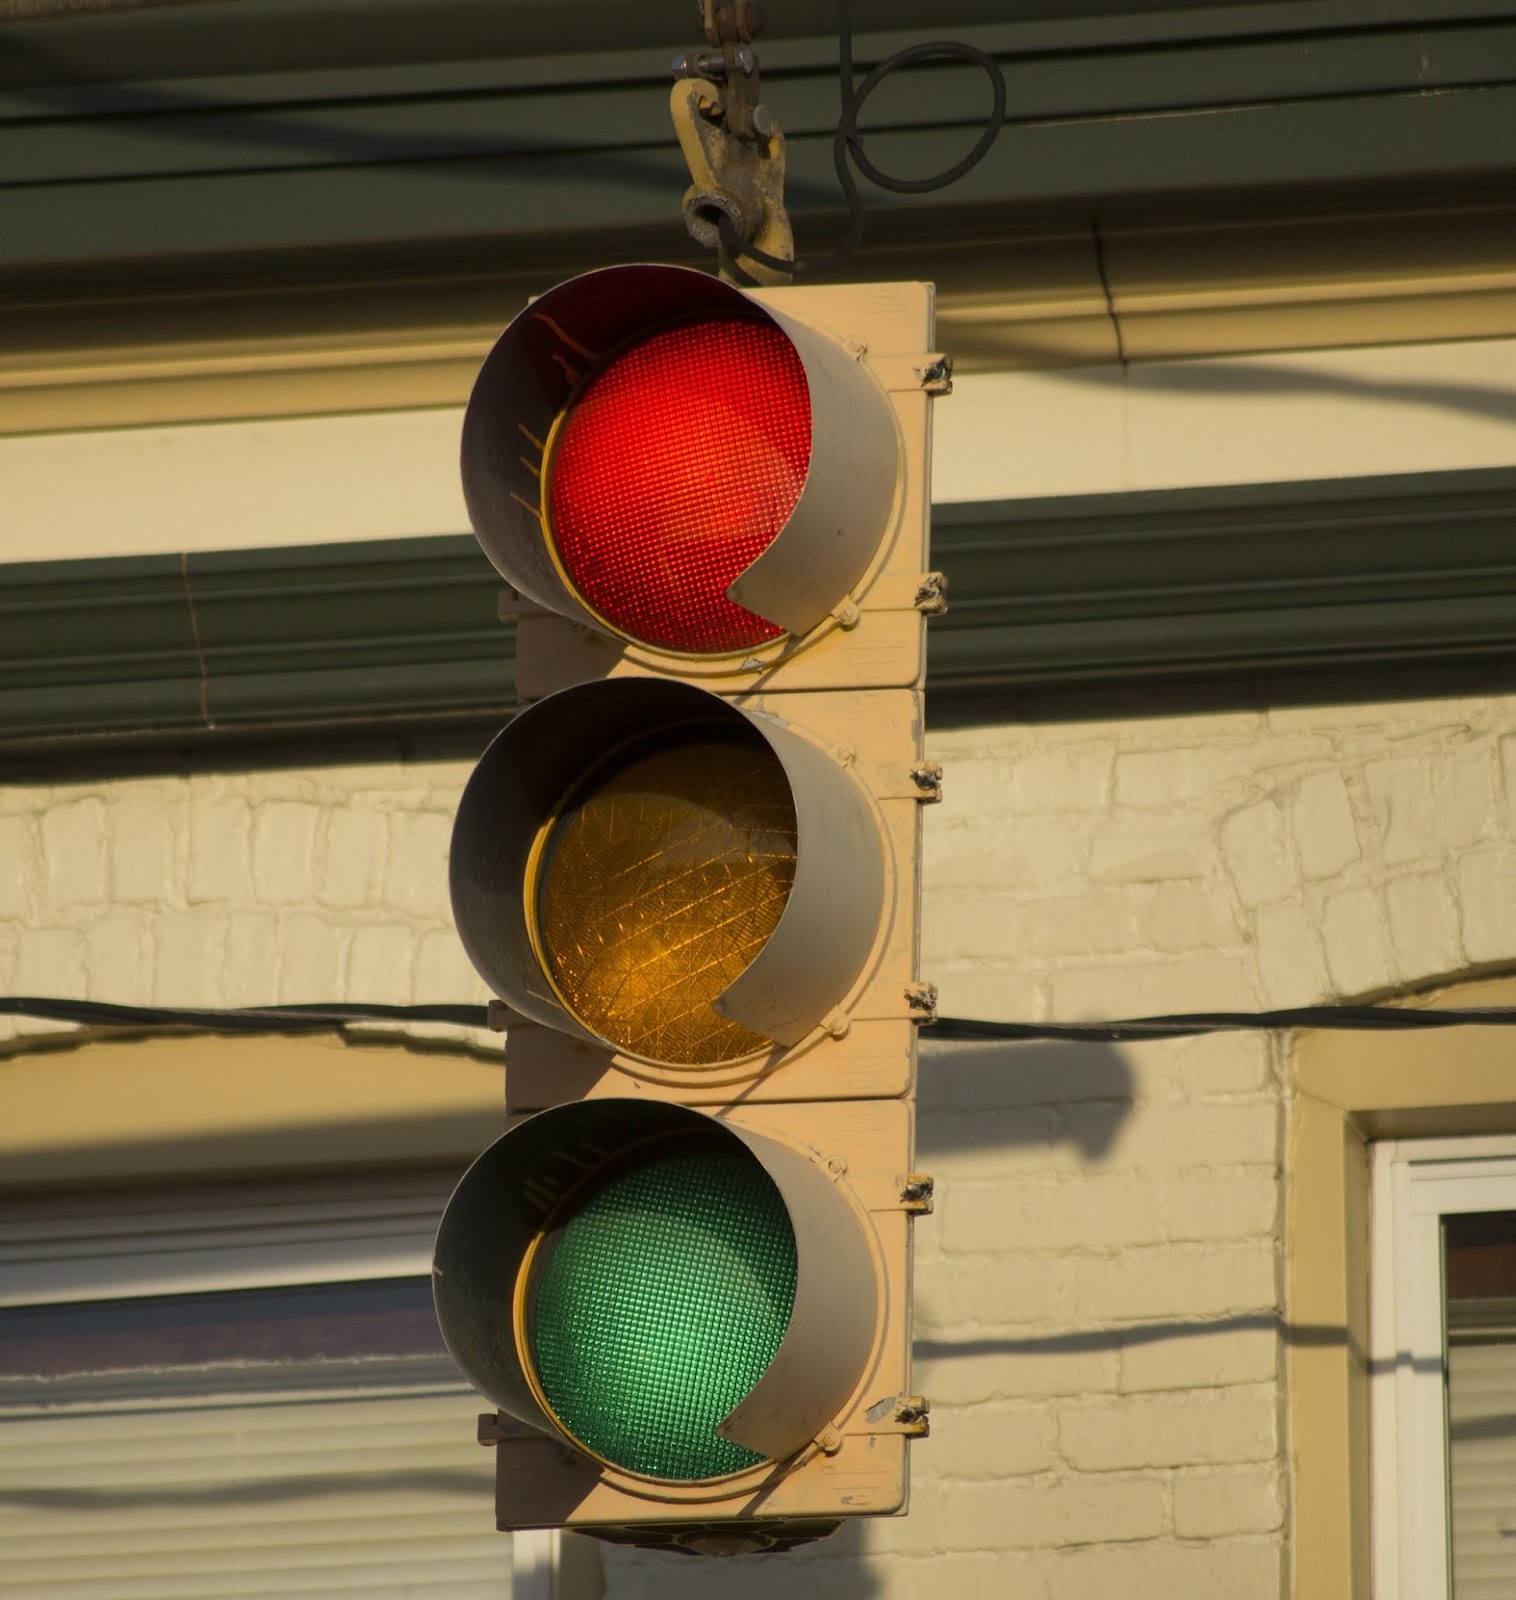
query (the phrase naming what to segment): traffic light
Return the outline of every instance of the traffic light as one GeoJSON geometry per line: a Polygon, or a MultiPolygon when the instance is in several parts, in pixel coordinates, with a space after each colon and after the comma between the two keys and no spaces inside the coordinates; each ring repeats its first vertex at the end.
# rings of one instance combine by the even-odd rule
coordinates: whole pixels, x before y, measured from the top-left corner
{"type": "Polygon", "coordinates": [[[942,608],[941,579],[927,570],[929,398],[945,388],[945,364],[931,352],[931,290],[918,283],[746,292],[688,269],[636,265],[595,272],[551,289],[507,328],[483,366],[464,421],[463,484],[479,542],[510,584],[523,709],[479,761],[459,804],[450,865],[455,921],[469,956],[507,1010],[506,1105],[527,1115],[477,1160],[450,1201],[438,1237],[434,1277],[439,1321],[461,1368],[498,1409],[485,1430],[497,1447],[497,1520],[502,1528],[572,1526],[610,1536],[711,1551],[782,1547],[829,1530],[842,1516],[899,1511],[906,1501],[906,1440],[925,1431],[925,1404],[909,1392],[910,1221],[930,1200],[912,1161],[916,1029],[932,1008],[917,972],[920,807],[939,787],[921,752],[925,617],[942,608]]]}
{"type": "Polygon", "coordinates": [[[930,396],[947,388],[946,363],[929,352],[932,297],[927,284],[891,284],[742,291],[697,271],[659,266],[619,266],[573,278],[538,297],[499,338],[480,371],[463,423],[462,478],[471,520],[485,553],[522,598],[517,650],[518,691],[527,699],[602,673],[652,671],[736,695],[778,689],[921,685],[924,658],[920,606],[938,604],[936,589],[925,596],[930,396]],[[557,618],[581,625],[566,635],[557,618]]]}

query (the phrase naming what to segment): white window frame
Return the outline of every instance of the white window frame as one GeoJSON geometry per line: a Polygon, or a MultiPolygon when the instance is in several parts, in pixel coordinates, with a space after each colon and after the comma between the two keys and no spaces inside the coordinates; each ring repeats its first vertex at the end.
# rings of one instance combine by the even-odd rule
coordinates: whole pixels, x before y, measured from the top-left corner
{"type": "Polygon", "coordinates": [[[1373,1574],[1373,1600],[1450,1600],[1451,1556],[1448,1527],[1445,1296],[1441,1235],[1444,1215],[1516,1210],[1516,1136],[1384,1141],[1373,1145],[1370,1312],[1373,1574]]]}

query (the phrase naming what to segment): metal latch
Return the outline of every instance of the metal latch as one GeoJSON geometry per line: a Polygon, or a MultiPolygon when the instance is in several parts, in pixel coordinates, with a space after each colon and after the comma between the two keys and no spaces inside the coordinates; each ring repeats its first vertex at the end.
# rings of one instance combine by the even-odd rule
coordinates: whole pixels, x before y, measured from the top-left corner
{"type": "Polygon", "coordinates": [[[915,370],[921,390],[929,395],[942,396],[951,394],[953,389],[953,358],[944,354],[934,354],[915,370]]]}
{"type": "MultiPolygon", "coordinates": [[[[721,277],[736,282],[739,272],[731,246],[732,238],[782,262],[794,262],[793,235],[784,205],[785,147],[783,132],[770,110],[759,102],[759,63],[753,43],[763,26],[762,8],[753,0],[703,0],[701,18],[711,52],[690,52],[674,61],[675,82],[670,99],[671,116],[693,182],[682,200],[686,229],[698,244],[721,251],[721,277]]],[[[791,274],[748,257],[740,271],[746,281],[775,284],[789,282],[791,274]]]]}

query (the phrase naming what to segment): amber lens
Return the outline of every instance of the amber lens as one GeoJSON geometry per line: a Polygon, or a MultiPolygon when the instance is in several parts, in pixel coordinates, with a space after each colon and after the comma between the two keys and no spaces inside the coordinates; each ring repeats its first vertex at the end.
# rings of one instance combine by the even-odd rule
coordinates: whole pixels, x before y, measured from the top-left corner
{"type": "Polygon", "coordinates": [[[774,931],[793,882],[796,857],[795,811],[787,779],[775,754],[757,734],[688,729],[682,736],[637,748],[601,768],[572,799],[552,825],[541,859],[536,906],[540,946],[549,972],[566,1006],[587,1028],[632,1055],[676,1065],[705,1065],[731,1060],[765,1048],[771,1041],[717,1014],[711,1003],[744,971],[774,931]]]}

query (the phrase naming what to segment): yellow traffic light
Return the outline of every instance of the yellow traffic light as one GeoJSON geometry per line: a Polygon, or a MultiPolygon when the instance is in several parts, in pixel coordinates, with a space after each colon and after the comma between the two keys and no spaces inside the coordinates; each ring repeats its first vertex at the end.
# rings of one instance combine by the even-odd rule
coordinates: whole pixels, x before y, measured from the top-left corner
{"type": "Polygon", "coordinates": [[[781,764],[768,744],[732,730],[699,729],[622,749],[586,778],[543,834],[534,896],[536,949],[567,1011],[591,1031],[632,1055],[677,1065],[708,1065],[765,1051],[773,1042],[714,1006],[758,956],[774,933],[794,883],[797,853],[795,804],[781,764]]]}
{"type": "MultiPolygon", "coordinates": [[[[901,1094],[909,1088],[914,917],[885,914],[913,904],[918,801],[908,771],[887,795],[827,740],[770,709],[779,695],[749,707],[685,683],[640,678],[600,680],[561,691],[522,712],[491,745],[465,788],[455,826],[451,872],[455,922],[475,966],[518,1016],[559,1036],[533,1042],[529,1026],[513,1030],[511,1063],[527,1069],[535,1049],[559,1084],[542,1099],[513,1078],[513,1104],[550,1104],[572,1095],[576,1040],[622,1077],[660,1084],[700,1102],[725,1101],[735,1083],[753,1079],[760,1098],[791,1097],[796,1070],[813,1074],[812,1093],[837,1094],[837,1080],[815,1079],[814,1052],[861,1030],[869,1065],[856,1060],[845,1095],[901,1094]],[[893,1045],[877,1035],[893,1021],[893,1045]]],[[[909,729],[857,715],[850,726],[860,740],[910,739],[909,729]]],[[[832,704],[830,722],[846,730],[848,708],[832,704]]]]}

